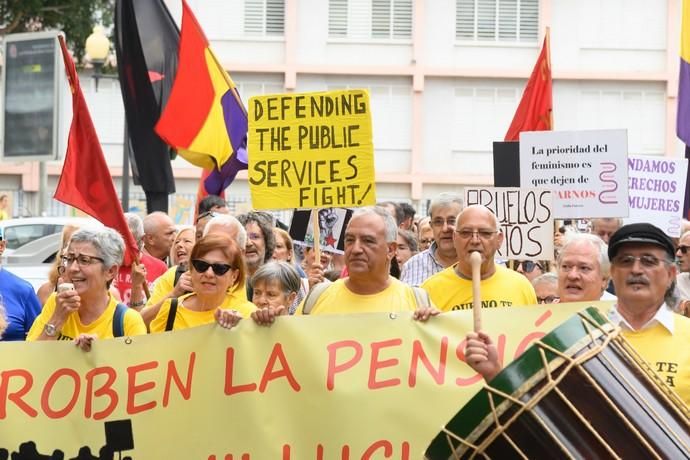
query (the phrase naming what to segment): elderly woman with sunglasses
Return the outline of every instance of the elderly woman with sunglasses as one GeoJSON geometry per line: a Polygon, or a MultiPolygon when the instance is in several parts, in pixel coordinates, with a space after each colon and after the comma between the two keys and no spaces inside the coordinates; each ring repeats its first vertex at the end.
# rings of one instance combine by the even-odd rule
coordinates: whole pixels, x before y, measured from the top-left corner
{"type": "Polygon", "coordinates": [[[198,240],[191,251],[190,260],[190,272],[192,292],[179,297],[165,300],[155,318],[150,325],[151,332],[158,332],[184,329],[216,322],[229,329],[237,324],[240,319],[249,317],[256,307],[248,301],[239,299],[231,293],[239,286],[243,286],[245,279],[245,267],[240,248],[231,238],[223,234],[210,234],[198,240]]]}
{"type": "Polygon", "coordinates": [[[109,292],[110,286],[123,259],[125,247],[122,237],[114,230],[105,228],[84,228],[77,231],[72,235],[68,246],[61,259],[64,270],[58,281],[58,292],[51,294],[28,334],[27,340],[74,340],[79,347],[88,352],[95,338],[111,338],[117,335],[129,336],[146,334],[146,328],[139,313],[123,306],[118,307],[118,302],[109,292]]]}

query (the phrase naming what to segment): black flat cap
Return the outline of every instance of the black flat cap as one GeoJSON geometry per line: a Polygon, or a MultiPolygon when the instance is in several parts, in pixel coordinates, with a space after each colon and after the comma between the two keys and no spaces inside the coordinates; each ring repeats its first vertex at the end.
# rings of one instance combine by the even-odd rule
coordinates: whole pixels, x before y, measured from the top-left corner
{"type": "Polygon", "coordinates": [[[613,259],[622,245],[630,243],[645,244],[652,244],[660,247],[666,251],[671,258],[675,258],[675,248],[671,239],[660,228],[648,223],[635,223],[622,226],[610,238],[608,248],[608,254],[609,260],[613,259]]]}

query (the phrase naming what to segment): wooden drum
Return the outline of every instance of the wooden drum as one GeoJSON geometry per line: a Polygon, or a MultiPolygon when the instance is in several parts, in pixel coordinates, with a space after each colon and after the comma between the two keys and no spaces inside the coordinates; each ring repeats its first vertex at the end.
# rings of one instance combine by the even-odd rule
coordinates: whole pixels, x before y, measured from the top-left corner
{"type": "Polygon", "coordinates": [[[593,307],[574,316],[543,338],[507,367],[466,404],[429,445],[425,454],[428,460],[472,458],[478,459],[615,458],[662,458],[673,459],[690,458],[690,411],[681,399],[665,385],[620,334],[620,329],[614,327],[593,307]]]}

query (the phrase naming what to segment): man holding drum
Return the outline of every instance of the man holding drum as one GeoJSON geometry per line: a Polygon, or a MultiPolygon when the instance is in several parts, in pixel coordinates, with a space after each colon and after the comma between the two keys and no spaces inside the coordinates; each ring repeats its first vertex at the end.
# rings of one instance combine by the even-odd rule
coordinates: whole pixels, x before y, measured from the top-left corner
{"type": "MultiPolygon", "coordinates": [[[[676,267],[674,263],[675,249],[672,240],[658,228],[648,223],[637,223],[623,226],[611,236],[608,254],[611,264],[611,275],[619,300],[610,312],[609,319],[615,325],[621,327],[623,335],[669,387],[673,389],[686,403],[690,403],[690,319],[671,311],[673,289],[675,285],[676,267]]],[[[489,381],[501,371],[495,347],[487,335],[481,332],[468,334],[466,352],[467,363],[489,381]]]]}

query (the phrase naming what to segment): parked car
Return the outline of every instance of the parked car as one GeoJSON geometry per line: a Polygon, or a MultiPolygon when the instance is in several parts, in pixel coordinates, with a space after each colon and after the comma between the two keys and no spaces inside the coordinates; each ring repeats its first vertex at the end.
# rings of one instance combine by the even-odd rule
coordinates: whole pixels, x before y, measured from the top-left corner
{"type": "Polygon", "coordinates": [[[9,256],[16,250],[26,244],[43,237],[55,234],[60,234],[65,224],[72,222],[77,222],[83,225],[101,225],[95,220],[90,218],[72,217],[30,217],[5,220],[0,221],[0,227],[6,243],[5,257],[9,256]]]}
{"type": "Polygon", "coordinates": [[[95,220],[88,218],[56,217],[37,217],[35,218],[23,218],[0,221],[0,229],[4,235],[4,239],[7,243],[7,247],[2,257],[2,267],[10,272],[31,283],[35,290],[47,280],[51,265],[55,258],[59,249],[62,230],[65,224],[77,222],[83,225],[102,225],[95,220]]]}

